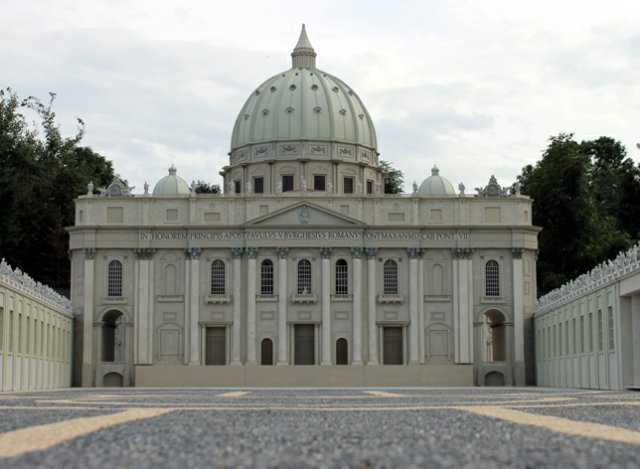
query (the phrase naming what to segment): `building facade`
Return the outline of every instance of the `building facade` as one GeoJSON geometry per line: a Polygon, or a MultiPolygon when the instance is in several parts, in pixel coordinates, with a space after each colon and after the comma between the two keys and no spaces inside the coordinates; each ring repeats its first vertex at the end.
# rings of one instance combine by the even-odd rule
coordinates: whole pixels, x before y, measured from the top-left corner
{"type": "Polygon", "coordinates": [[[640,245],[620,254],[616,259],[604,263],[560,288],[540,298],[535,315],[537,378],[538,385],[560,387],[623,390],[627,388],[640,388],[640,245]]]}
{"type": "Polygon", "coordinates": [[[250,94],[233,127],[229,165],[220,170],[224,180],[223,194],[196,194],[173,168],[150,192],[133,196],[119,179],[95,196],[91,188],[76,201],[76,223],[70,230],[72,305],[78,324],[75,378],[78,385],[442,385],[523,384],[534,381],[532,319],[535,302],[535,256],[538,230],[531,224],[531,200],[518,192],[510,194],[492,177],[486,187],[471,196],[460,183],[458,191],[436,169],[409,195],[385,195],[374,124],[358,95],[340,79],[316,68],[316,56],[304,29],[292,55],[292,67],[266,80],[250,94]]]}
{"type": "Polygon", "coordinates": [[[67,387],[71,384],[71,359],[72,353],[73,319],[69,300],[59,295],[51,289],[35,281],[18,269],[14,270],[2,259],[0,263],[0,390],[5,391],[21,391],[67,387]]]}

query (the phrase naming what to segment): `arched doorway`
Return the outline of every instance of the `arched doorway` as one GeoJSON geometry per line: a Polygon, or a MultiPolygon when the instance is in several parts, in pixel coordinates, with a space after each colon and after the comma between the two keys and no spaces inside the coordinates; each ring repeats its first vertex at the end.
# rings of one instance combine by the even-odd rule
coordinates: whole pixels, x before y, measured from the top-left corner
{"type": "Polygon", "coordinates": [[[348,365],[348,343],[345,338],[341,338],[336,341],[336,365],[348,365]]]}
{"type": "Polygon", "coordinates": [[[474,324],[475,330],[474,357],[475,385],[500,386],[513,384],[512,356],[513,352],[513,324],[509,319],[506,313],[497,308],[491,308],[479,313],[474,324]]]}
{"type": "Polygon", "coordinates": [[[121,374],[114,372],[110,372],[112,373],[108,373],[104,376],[103,381],[105,387],[123,387],[123,378],[121,374]]]}
{"type": "Polygon", "coordinates": [[[273,344],[272,339],[266,338],[261,341],[261,365],[273,365],[273,344]]]}
{"type": "Polygon", "coordinates": [[[125,359],[125,355],[124,351],[125,345],[125,316],[119,311],[113,310],[108,312],[103,316],[102,325],[102,354],[101,358],[103,362],[123,363],[125,359]]]}
{"type": "Polygon", "coordinates": [[[506,318],[502,312],[495,310],[489,310],[483,316],[481,350],[483,362],[498,362],[507,360],[507,333],[506,318]]]}

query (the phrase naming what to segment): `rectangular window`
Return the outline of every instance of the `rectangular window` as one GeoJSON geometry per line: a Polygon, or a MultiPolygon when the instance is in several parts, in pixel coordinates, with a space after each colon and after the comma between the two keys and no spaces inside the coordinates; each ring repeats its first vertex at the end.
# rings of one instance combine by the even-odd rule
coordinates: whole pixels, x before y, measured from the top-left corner
{"type": "Polygon", "coordinates": [[[205,361],[205,365],[226,365],[226,327],[206,327],[206,341],[205,348],[206,352],[205,361]]]}
{"type": "Polygon", "coordinates": [[[598,351],[602,352],[604,349],[604,324],[603,313],[601,309],[599,309],[598,312],[598,351]]]}
{"type": "Polygon", "coordinates": [[[578,339],[577,332],[577,323],[576,318],[572,318],[572,325],[573,343],[573,347],[572,349],[574,356],[577,352],[577,343],[578,339]]]}
{"type": "Polygon", "coordinates": [[[313,178],[313,185],[314,183],[313,189],[317,191],[325,191],[326,189],[326,176],[324,175],[314,175],[313,178]]]}
{"type": "Polygon", "coordinates": [[[569,321],[567,320],[565,324],[565,355],[569,356],[570,352],[569,331],[569,321]]]}
{"type": "Polygon", "coordinates": [[[241,192],[241,180],[235,180],[234,183],[234,191],[236,194],[240,194],[241,192]]]}
{"type": "Polygon", "coordinates": [[[4,328],[4,309],[1,305],[0,308],[0,352],[3,351],[3,347],[4,343],[3,344],[4,328]]]}
{"type": "Polygon", "coordinates": [[[296,324],[294,327],[294,365],[315,365],[315,326],[312,324],[296,324]]]}
{"type": "Polygon", "coordinates": [[[383,327],[383,364],[388,365],[403,365],[403,332],[402,327],[383,327]]]}
{"type": "Polygon", "coordinates": [[[373,194],[373,188],[374,184],[372,180],[367,180],[366,183],[366,188],[367,194],[373,194]]]}
{"type": "Polygon", "coordinates": [[[556,345],[557,339],[556,332],[556,325],[553,325],[552,342],[552,355],[553,357],[557,357],[557,350],[556,345]]]}
{"type": "Polygon", "coordinates": [[[579,324],[580,330],[579,336],[580,344],[580,353],[583,354],[585,353],[584,338],[584,332],[585,324],[584,317],[582,314],[580,317],[580,326],[579,324]]]}
{"type": "Polygon", "coordinates": [[[294,176],[292,175],[282,175],[282,192],[286,192],[293,191],[294,189],[294,176]]]}
{"type": "Polygon", "coordinates": [[[614,322],[613,311],[611,306],[608,306],[607,310],[608,322],[608,346],[609,350],[614,350],[615,346],[614,335],[614,322]]]}
{"type": "Polygon", "coordinates": [[[255,177],[253,181],[254,181],[254,193],[264,193],[264,178],[262,177],[255,177]]]}
{"type": "Polygon", "coordinates": [[[346,194],[352,194],[354,191],[354,178],[352,177],[344,177],[343,182],[343,192],[346,194]]]}

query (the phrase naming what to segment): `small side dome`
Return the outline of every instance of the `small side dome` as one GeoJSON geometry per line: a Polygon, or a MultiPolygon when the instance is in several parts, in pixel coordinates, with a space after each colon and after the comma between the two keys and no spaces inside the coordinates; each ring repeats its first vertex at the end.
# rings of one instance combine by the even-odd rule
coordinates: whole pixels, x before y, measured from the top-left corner
{"type": "Polygon", "coordinates": [[[161,179],[155,186],[153,192],[153,196],[169,196],[190,195],[191,191],[188,184],[180,177],[176,175],[177,169],[172,165],[169,169],[169,175],[161,179]]]}
{"type": "Polygon", "coordinates": [[[457,195],[453,186],[446,178],[439,175],[439,170],[436,165],[432,169],[432,175],[424,180],[420,186],[417,193],[420,196],[444,196],[457,195]]]}

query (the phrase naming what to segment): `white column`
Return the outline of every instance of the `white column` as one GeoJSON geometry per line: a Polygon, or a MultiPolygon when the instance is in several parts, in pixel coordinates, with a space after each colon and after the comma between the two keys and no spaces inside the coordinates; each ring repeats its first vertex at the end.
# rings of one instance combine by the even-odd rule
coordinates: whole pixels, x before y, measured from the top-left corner
{"type": "Polygon", "coordinates": [[[353,275],[353,322],[352,365],[362,365],[362,263],[361,259],[362,253],[362,248],[351,248],[352,255],[353,275]]]}
{"type": "Polygon", "coordinates": [[[288,248],[277,248],[276,252],[279,258],[278,271],[278,350],[277,365],[288,365],[287,354],[287,257],[289,250],[288,248]]]}
{"type": "Polygon", "coordinates": [[[322,259],[321,264],[321,311],[322,315],[321,332],[322,339],[321,365],[331,365],[331,325],[330,320],[331,310],[330,306],[331,276],[331,268],[330,259],[332,248],[323,246],[320,250],[322,259]]]}
{"type": "Polygon", "coordinates": [[[135,305],[135,326],[134,332],[137,339],[137,345],[134,356],[134,364],[148,365],[152,364],[152,333],[153,319],[151,316],[150,299],[151,293],[151,275],[152,259],[156,249],[144,248],[134,249],[136,269],[135,288],[137,295],[135,305]]]}
{"type": "Polygon", "coordinates": [[[188,299],[187,313],[188,317],[188,326],[186,327],[188,335],[188,363],[191,365],[200,365],[200,332],[199,319],[200,303],[199,299],[200,273],[199,259],[201,254],[201,249],[197,248],[191,248],[187,250],[188,278],[187,284],[188,288],[184,291],[188,299]]]}
{"type": "Polygon", "coordinates": [[[251,247],[247,249],[248,262],[247,279],[247,357],[246,359],[248,364],[257,364],[256,349],[256,282],[257,274],[256,257],[260,248],[255,247],[251,247]]]}
{"type": "Polygon", "coordinates": [[[425,362],[425,346],[424,313],[424,262],[423,258],[424,250],[419,248],[418,255],[418,328],[418,343],[419,363],[424,364],[425,362]]]}
{"type": "Polygon", "coordinates": [[[376,322],[376,260],[378,248],[366,248],[367,262],[368,290],[368,338],[369,352],[368,365],[378,365],[378,330],[376,322]]]}
{"type": "Polygon", "coordinates": [[[410,314],[409,337],[409,364],[415,364],[419,362],[418,349],[418,331],[419,327],[418,322],[418,248],[408,248],[407,251],[409,258],[409,304],[410,314]]]}
{"type": "MultiPolygon", "coordinates": [[[[95,248],[86,248],[84,251],[85,261],[84,259],[83,304],[83,342],[82,387],[90,387],[94,385],[93,380],[93,338],[94,316],[94,268],[95,248]]],[[[38,339],[42,341],[42,338],[38,339]]]]}
{"type": "Polygon", "coordinates": [[[525,378],[524,355],[524,299],[523,262],[522,260],[523,248],[514,248],[512,251],[513,258],[512,262],[513,278],[513,296],[514,302],[513,319],[514,347],[515,355],[514,357],[515,385],[524,385],[525,378]]]}
{"type": "Polygon", "coordinates": [[[231,365],[241,365],[241,316],[242,294],[242,278],[241,273],[243,248],[232,248],[233,268],[233,294],[233,320],[231,333],[231,365]]]}

